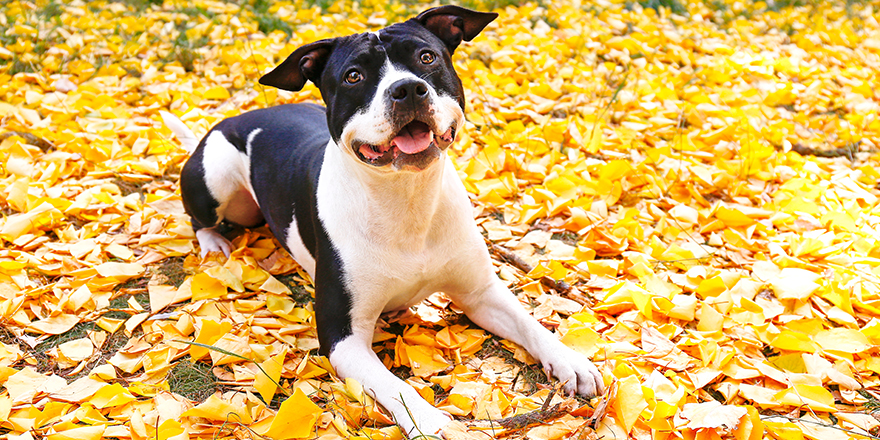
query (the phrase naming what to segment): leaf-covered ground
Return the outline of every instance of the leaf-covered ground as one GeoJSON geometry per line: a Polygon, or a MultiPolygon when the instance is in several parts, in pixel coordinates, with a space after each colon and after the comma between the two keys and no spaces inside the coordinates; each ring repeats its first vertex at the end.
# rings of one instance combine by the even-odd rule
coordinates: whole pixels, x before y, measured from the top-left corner
{"type": "MultiPolygon", "coordinates": [[[[495,254],[498,272],[538,320],[600,364],[609,392],[589,402],[563,397],[522,349],[475,328],[439,293],[407,313],[382,318],[373,346],[390,369],[464,424],[454,436],[548,439],[817,439],[878,438],[880,395],[880,171],[880,45],[879,2],[647,0],[641,3],[599,0],[466,4],[502,14],[480,37],[459,49],[454,60],[467,92],[468,128],[452,153],[476,208],[474,214],[495,254]]],[[[320,99],[312,85],[297,94],[262,88],[255,80],[300,44],[326,37],[373,30],[421,11],[422,6],[367,0],[357,4],[184,1],[0,1],[0,437],[25,439],[170,438],[399,438],[400,433],[355,383],[335,380],[326,359],[317,356],[308,277],[263,228],[240,233],[232,258],[201,261],[176,188],[185,153],[159,120],[159,109],[176,113],[200,135],[224,117],[267,105],[320,99]]]]}

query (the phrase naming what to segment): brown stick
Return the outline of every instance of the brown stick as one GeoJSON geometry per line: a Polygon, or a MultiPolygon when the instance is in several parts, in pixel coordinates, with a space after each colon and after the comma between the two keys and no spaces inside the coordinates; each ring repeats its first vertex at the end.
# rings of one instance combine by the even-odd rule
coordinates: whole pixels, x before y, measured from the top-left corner
{"type": "Polygon", "coordinates": [[[572,400],[567,400],[552,406],[548,405],[556,393],[553,391],[548,396],[541,409],[518,415],[497,420],[475,420],[469,424],[473,426],[483,428],[494,426],[499,426],[508,431],[500,436],[508,435],[512,431],[518,431],[533,425],[543,424],[562,416],[570,413],[574,406],[572,400]]]}
{"type": "Polygon", "coordinates": [[[52,143],[44,139],[26,132],[9,131],[4,133],[0,134],[0,141],[13,136],[18,136],[24,139],[27,143],[38,147],[44,152],[46,152],[55,146],[52,143]]]}
{"type": "MultiPolygon", "coordinates": [[[[526,273],[532,272],[533,267],[515,253],[504,247],[490,243],[491,249],[504,260],[515,267],[526,273]]],[[[549,277],[545,276],[540,280],[543,285],[560,293],[569,293],[571,290],[571,286],[563,280],[555,280],[549,277]]]]}

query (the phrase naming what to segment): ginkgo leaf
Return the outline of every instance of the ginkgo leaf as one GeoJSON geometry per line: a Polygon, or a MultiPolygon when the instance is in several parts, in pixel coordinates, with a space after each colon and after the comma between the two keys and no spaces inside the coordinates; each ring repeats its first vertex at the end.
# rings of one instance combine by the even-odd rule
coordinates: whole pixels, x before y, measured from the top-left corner
{"type": "Polygon", "coordinates": [[[714,401],[699,403],[686,403],[683,407],[681,411],[676,417],[677,420],[676,425],[695,430],[707,428],[712,429],[725,428],[733,430],[737,428],[742,418],[747,414],[747,409],[731,405],[724,405],[714,401]]]}
{"type": "Polygon", "coordinates": [[[97,440],[102,438],[105,431],[105,425],[97,425],[93,426],[84,426],[65,430],[60,432],[52,433],[46,436],[47,439],[56,440],[97,440]]]}
{"type": "Polygon", "coordinates": [[[261,374],[256,374],[254,380],[254,388],[256,388],[265,402],[271,402],[274,395],[278,387],[278,381],[280,380],[284,362],[287,352],[284,348],[280,353],[265,360],[259,365],[262,367],[261,374]]]}
{"type": "Polygon", "coordinates": [[[633,426],[643,410],[649,406],[645,399],[641,384],[637,377],[633,376],[628,376],[618,381],[618,388],[617,399],[613,405],[616,412],[621,419],[624,426],[627,431],[631,431],[633,426]]]}
{"type": "Polygon", "coordinates": [[[182,413],[180,417],[199,417],[214,421],[220,421],[235,420],[242,423],[252,423],[253,421],[249,412],[244,408],[222,399],[215,393],[202,403],[182,413]]]}
{"type": "Polygon", "coordinates": [[[298,388],[293,394],[282,403],[270,427],[264,434],[269,437],[280,440],[309,437],[312,433],[319,414],[323,411],[316,405],[298,388]]]}

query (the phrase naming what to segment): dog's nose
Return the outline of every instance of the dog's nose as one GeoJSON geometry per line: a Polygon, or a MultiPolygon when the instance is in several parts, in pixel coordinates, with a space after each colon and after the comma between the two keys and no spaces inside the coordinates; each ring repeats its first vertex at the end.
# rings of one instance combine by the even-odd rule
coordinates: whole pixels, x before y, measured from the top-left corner
{"type": "Polygon", "coordinates": [[[410,101],[414,103],[419,103],[425,100],[428,95],[428,89],[426,84],[422,81],[414,79],[401,79],[392,84],[389,91],[392,101],[399,103],[410,101]]]}

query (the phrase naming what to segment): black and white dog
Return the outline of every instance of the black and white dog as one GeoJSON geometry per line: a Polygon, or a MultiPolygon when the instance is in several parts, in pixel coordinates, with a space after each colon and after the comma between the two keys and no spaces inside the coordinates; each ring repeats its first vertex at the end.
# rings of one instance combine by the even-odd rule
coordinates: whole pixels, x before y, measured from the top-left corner
{"type": "Polygon", "coordinates": [[[461,42],[473,40],[498,14],[477,12],[454,6],[440,6],[378,31],[317,41],[298,48],[284,62],[259,80],[263,84],[297,92],[310,80],[319,88],[326,105],[293,104],[252,111],[220,122],[199,142],[180,120],[164,113],[166,124],[193,153],[182,170],[180,187],[185,208],[190,217],[203,255],[218,250],[228,255],[232,247],[219,228],[229,224],[251,227],[265,223],[315,282],[315,312],[320,348],[342,378],[354,378],[388,410],[407,435],[438,434],[452,418],[422,399],[414,389],[387,370],[371,348],[375,325],[381,313],[408,308],[434,292],[444,291],[476,324],[527,349],[562,383],[566,392],[591,396],[602,390],[602,378],[596,367],[585,357],[568,348],[527,313],[497,277],[483,239],[473,219],[469,198],[446,151],[464,124],[464,96],[450,57],[461,42]]]}

